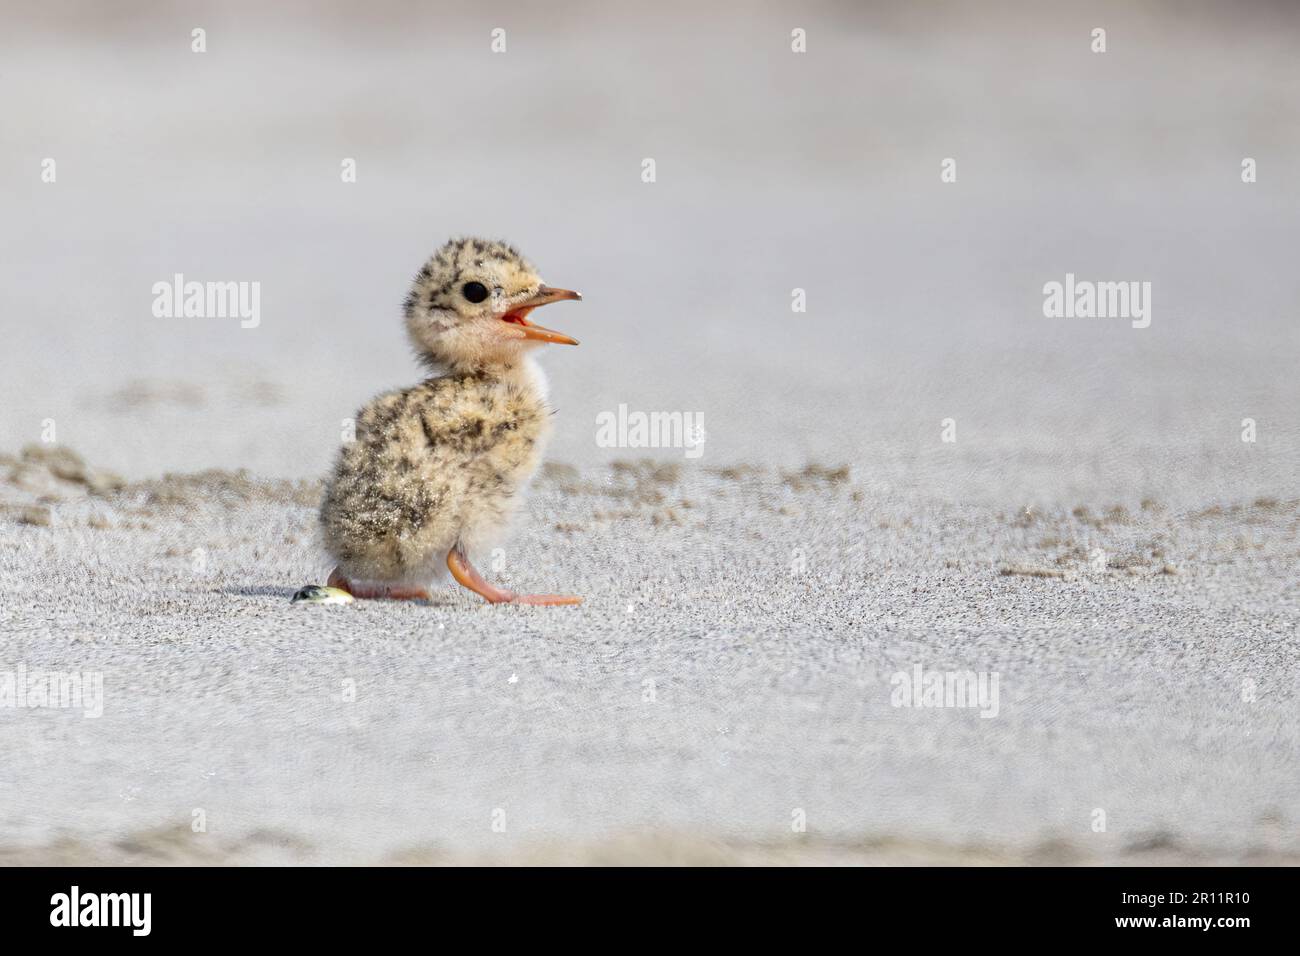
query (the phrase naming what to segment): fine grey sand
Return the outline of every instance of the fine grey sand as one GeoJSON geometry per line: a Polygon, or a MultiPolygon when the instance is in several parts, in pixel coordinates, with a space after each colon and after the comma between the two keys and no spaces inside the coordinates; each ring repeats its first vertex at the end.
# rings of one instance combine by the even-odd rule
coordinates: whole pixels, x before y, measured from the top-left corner
{"type": "MultiPolygon", "coordinates": [[[[316,487],[218,472],[167,477],[93,495],[81,480],[47,477],[37,495],[8,483],[0,529],[1,653],[33,670],[103,672],[103,716],[39,708],[4,714],[3,862],[91,862],[1300,862],[1294,569],[1300,501],[1263,499],[1177,512],[1152,499],[1133,510],[1086,502],[1071,510],[986,509],[904,496],[870,499],[843,469],[695,469],[645,461],[587,470],[549,466],[520,533],[503,555],[502,577],[526,589],[571,588],[589,599],[580,609],[495,608],[450,588],[427,604],[290,605],[293,588],[324,575],[311,535],[316,487]],[[916,666],[998,673],[998,713],[892,707],[890,676],[916,666]],[[1106,832],[1091,829],[1098,808],[1106,812],[1106,832]]],[[[79,470],[34,448],[9,466],[32,486],[51,465],[77,477],[79,470]]]]}
{"type": "Polygon", "coordinates": [[[0,472],[0,675],[52,670],[101,675],[103,713],[0,706],[0,863],[186,862],[1295,863],[1300,857],[1299,565],[1300,129],[1300,8],[1284,3],[841,3],[461,5],[339,2],[299,5],[60,4],[0,11],[0,472]],[[547,468],[490,572],[513,588],[584,594],[580,609],[494,608],[451,588],[426,605],[291,606],[289,595],[330,570],[313,534],[321,481],[359,405],[380,391],[417,382],[399,313],[412,274],[437,245],[461,232],[505,237],[585,301],[548,307],[547,321],[584,344],[543,354],[558,415],[547,468]],[[1151,320],[1044,317],[1043,286],[1065,278],[1152,283],[1151,320]],[[918,668],[998,676],[998,711],[893,707],[894,678],[918,668]],[[154,315],[155,282],[260,282],[260,320],[154,315]],[[620,409],[696,415],[707,436],[701,449],[610,446],[596,422],[620,409]],[[1107,53],[1089,50],[1094,27],[1107,29],[1107,53]],[[495,27],[508,31],[508,52],[490,52],[495,27]]]}

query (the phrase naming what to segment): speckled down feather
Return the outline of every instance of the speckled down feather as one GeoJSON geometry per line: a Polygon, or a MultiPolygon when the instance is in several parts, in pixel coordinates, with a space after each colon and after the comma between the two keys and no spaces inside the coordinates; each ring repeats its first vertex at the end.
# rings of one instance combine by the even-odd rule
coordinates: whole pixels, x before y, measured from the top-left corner
{"type": "Polygon", "coordinates": [[[472,553],[484,549],[507,524],[540,458],[541,447],[549,432],[550,411],[541,395],[518,379],[496,378],[482,371],[433,378],[417,386],[379,396],[359,412],[356,439],[342,448],[322,505],[321,518],[326,544],[344,575],[365,580],[422,583],[441,574],[447,551],[460,542],[472,553]]]}

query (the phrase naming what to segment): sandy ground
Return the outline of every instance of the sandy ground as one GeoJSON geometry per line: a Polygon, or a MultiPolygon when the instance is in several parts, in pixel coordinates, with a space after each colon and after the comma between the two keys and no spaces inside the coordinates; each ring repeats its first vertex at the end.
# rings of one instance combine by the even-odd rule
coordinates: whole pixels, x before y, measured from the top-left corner
{"type": "Polygon", "coordinates": [[[0,714],[8,759],[0,766],[2,859],[188,862],[358,861],[961,862],[1300,862],[1295,568],[1300,501],[1267,499],[1178,512],[1153,499],[1132,511],[1100,501],[1048,512],[968,508],[904,497],[872,501],[842,468],[701,470],[632,461],[601,471],[549,466],[518,536],[501,557],[501,578],[530,589],[573,589],[589,598],[580,609],[493,608],[450,588],[429,604],[290,605],[294,587],[323,576],[312,535],[316,486],[211,471],[89,492],[113,479],[36,448],[6,464],[29,488],[8,482],[0,539],[1,658],[41,670],[103,673],[103,716],[32,707],[0,714]],[[998,673],[998,712],[893,707],[891,678],[916,667],[998,673]],[[1092,831],[1095,810],[1106,811],[1106,832],[1092,831]]]}
{"type": "Polygon", "coordinates": [[[1298,598],[1300,203],[1300,9],[1289,3],[896,3],[596,4],[192,4],[69,2],[0,13],[0,367],[0,675],[47,668],[103,675],[103,715],[0,706],[0,862],[177,861],[1295,862],[1300,849],[1298,598]],[[547,317],[584,344],[544,355],[558,416],[549,467],[494,572],[507,585],[585,594],[580,610],[489,608],[450,590],[429,605],[289,606],[290,593],[327,572],[312,535],[319,481],[360,403],[418,378],[399,327],[409,276],[449,234],[503,235],[583,299],[547,317]],[[1065,278],[1152,282],[1152,321],[1044,318],[1042,286],[1065,278]],[[999,675],[999,713],[891,706],[892,678],[915,667],[999,675]],[[155,317],[152,286],[179,273],[198,281],[261,282],[261,319],[155,317]],[[699,456],[602,444],[596,420],[619,408],[700,415],[707,439],[699,456]],[[1108,53],[1089,51],[1093,27],[1108,29],[1108,53]],[[790,53],[791,28],[807,29],[807,53],[790,53]],[[495,26],[508,30],[508,53],[488,49],[495,26]],[[207,53],[190,52],[193,27],[207,29],[207,53]],[[1258,161],[1258,182],[1241,182],[1242,157],[1258,161]],[[939,181],[943,158],[957,159],[957,182],[939,181]]]}

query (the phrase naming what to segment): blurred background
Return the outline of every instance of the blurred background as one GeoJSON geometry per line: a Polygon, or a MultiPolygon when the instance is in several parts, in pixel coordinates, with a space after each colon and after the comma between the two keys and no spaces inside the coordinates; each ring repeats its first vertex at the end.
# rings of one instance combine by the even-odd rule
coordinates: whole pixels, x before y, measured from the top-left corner
{"type": "Polygon", "coordinates": [[[213,466],[295,478],[323,474],[340,439],[340,422],[376,392],[419,380],[400,325],[400,302],[423,259],[453,233],[504,237],[520,247],[553,283],[583,290],[586,299],[548,317],[584,344],[544,355],[560,417],[551,458],[582,465],[642,453],[596,446],[596,415],[618,408],[698,413],[708,433],[703,456],[687,465],[849,463],[867,488],[1013,505],[1085,496],[1195,503],[1289,490],[1299,463],[1297,341],[1300,139],[1300,7],[1287,3],[677,3],[374,3],[4,3],[0,10],[0,262],[0,448],[13,452],[54,419],[60,442],[131,478],[213,466]],[[154,318],[152,285],[178,272],[192,280],[261,282],[261,326],[242,330],[237,319],[154,318]],[[1152,282],[1152,321],[1044,318],[1042,286],[1070,272],[1082,279],[1152,282]],[[1242,158],[1257,160],[1258,183],[1241,182],[1242,158]],[[956,419],[957,443],[940,442],[941,419],[956,419]],[[1241,442],[1242,418],[1257,421],[1258,442],[1241,442]],[[940,162],[956,159],[957,182],[940,182],[940,162]],[[792,289],[806,289],[807,313],[791,312],[792,289]],[[806,30],[807,53],[791,52],[792,29],[806,30]],[[1093,28],[1106,29],[1107,52],[1091,52],[1093,28]],[[57,160],[57,182],[41,182],[43,159],[57,160]],[[191,52],[192,29],[206,30],[206,53],[191,52]],[[491,52],[492,29],[506,30],[506,53],[491,52]],[[356,159],[357,182],[341,182],[343,159],[356,159]],[[641,182],[642,159],[655,159],[657,182],[641,182]]]}

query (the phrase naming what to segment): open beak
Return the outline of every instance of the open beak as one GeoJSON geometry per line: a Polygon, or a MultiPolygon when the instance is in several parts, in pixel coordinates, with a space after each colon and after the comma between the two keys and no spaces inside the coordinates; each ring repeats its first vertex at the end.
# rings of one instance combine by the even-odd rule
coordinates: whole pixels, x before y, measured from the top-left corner
{"type": "Polygon", "coordinates": [[[517,327],[519,333],[515,336],[542,342],[556,344],[579,345],[578,341],[562,333],[539,326],[529,322],[527,316],[533,309],[550,303],[567,300],[582,300],[580,293],[569,290],[552,288],[542,285],[534,296],[514,306],[506,313],[500,316],[501,320],[517,327]]]}

